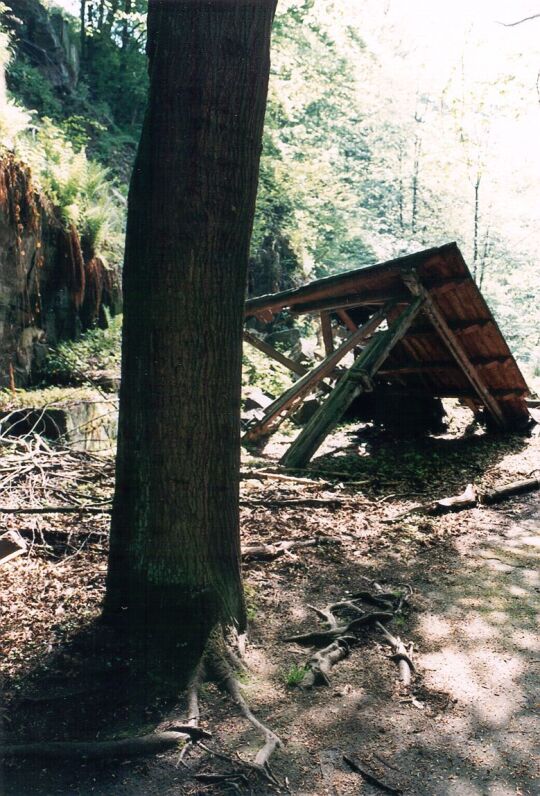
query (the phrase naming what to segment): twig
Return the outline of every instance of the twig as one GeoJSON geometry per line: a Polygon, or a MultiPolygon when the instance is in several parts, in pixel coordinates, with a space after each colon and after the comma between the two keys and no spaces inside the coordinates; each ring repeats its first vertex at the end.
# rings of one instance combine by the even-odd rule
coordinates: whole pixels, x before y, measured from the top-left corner
{"type": "Polygon", "coordinates": [[[18,514],[40,514],[63,513],[81,513],[104,514],[111,513],[112,507],[91,505],[78,505],[76,506],[51,506],[23,508],[17,507],[4,507],[0,506],[0,513],[20,515],[18,514]]]}
{"type": "Polygon", "coordinates": [[[497,24],[501,25],[505,27],[514,27],[535,19],[540,18],[540,14],[535,14],[511,23],[506,23],[498,21],[497,24]]]}

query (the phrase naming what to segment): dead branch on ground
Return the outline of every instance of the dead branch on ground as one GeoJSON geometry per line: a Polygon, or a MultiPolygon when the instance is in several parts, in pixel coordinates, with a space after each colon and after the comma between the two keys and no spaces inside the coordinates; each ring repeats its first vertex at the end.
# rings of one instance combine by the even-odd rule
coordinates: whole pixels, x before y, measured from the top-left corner
{"type": "Polygon", "coordinates": [[[403,792],[401,789],[390,786],[380,780],[374,775],[366,770],[365,767],[347,755],[343,755],[343,759],[352,770],[359,774],[369,783],[379,788],[385,792],[396,796],[400,796],[403,792]]]}

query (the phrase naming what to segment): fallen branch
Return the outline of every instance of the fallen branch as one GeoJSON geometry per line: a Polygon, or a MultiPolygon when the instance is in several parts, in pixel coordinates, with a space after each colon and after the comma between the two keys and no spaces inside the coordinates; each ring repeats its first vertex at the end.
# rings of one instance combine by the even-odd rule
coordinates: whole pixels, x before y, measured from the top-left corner
{"type": "Polygon", "coordinates": [[[343,755],[343,759],[351,769],[362,776],[368,783],[373,785],[388,793],[400,796],[403,792],[401,789],[390,786],[384,783],[368,771],[356,761],[346,755],[343,755]]]}
{"type": "Polygon", "coordinates": [[[242,559],[261,560],[271,560],[297,549],[317,546],[318,544],[331,543],[339,543],[338,541],[327,537],[318,537],[313,539],[301,540],[294,540],[284,541],[273,544],[259,543],[243,547],[242,552],[242,559]]]}
{"type": "Polygon", "coordinates": [[[261,480],[265,479],[272,480],[277,480],[317,487],[330,486],[329,482],[327,482],[317,479],[317,480],[292,476],[281,473],[273,473],[263,470],[242,472],[240,476],[241,480],[254,479],[261,480]]]}
{"type": "Polygon", "coordinates": [[[104,741],[74,742],[41,742],[0,746],[0,757],[21,758],[31,757],[48,758],[72,758],[95,759],[128,757],[153,754],[161,752],[171,748],[188,739],[193,741],[197,739],[210,738],[212,734],[201,729],[187,725],[177,725],[175,731],[158,732],[138,737],[104,741]]]}
{"type": "Polygon", "coordinates": [[[494,488],[483,493],[479,497],[481,503],[488,505],[500,502],[511,496],[540,489],[540,479],[536,478],[531,478],[512,482],[509,484],[494,488]]]}
{"type": "Polygon", "coordinates": [[[92,505],[58,506],[30,507],[27,508],[13,507],[0,507],[0,513],[20,515],[18,514],[41,514],[64,513],[85,513],[100,514],[111,513],[112,509],[111,504],[102,506],[92,505]]]}
{"type": "Polygon", "coordinates": [[[308,497],[304,498],[288,498],[280,499],[276,498],[260,499],[240,499],[240,506],[272,506],[277,507],[300,506],[310,506],[314,507],[321,506],[338,506],[351,503],[350,499],[345,499],[336,497],[332,498],[317,498],[308,497]]]}

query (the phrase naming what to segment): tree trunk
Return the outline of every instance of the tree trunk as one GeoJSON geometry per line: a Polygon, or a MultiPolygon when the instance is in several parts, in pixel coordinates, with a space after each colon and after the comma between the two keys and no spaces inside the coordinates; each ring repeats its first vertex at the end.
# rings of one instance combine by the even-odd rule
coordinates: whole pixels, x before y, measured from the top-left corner
{"type": "Polygon", "coordinates": [[[121,42],[122,40],[122,50],[126,50],[128,46],[129,42],[130,35],[129,30],[128,15],[130,14],[132,9],[131,0],[124,0],[124,12],[125,16],[123,20],[121,42]]]}
{"type": "Polygon", "coordinates": [[[269,70],[269,42],[276,0],[223,0],[219,2],[150,0],[148,17],[149,101],[130,188],[124,276],[124,331],[117,469],[104,619],[123,620],[147,668],[185,678],[197,662],[213,628],[221,621],[244,625],[245,614],[241,581],[238,500],[240,448],[239,426],[243,314],[249,245],[253,220],[269,70]]]}
{"type": "Polygon", "coordinates": [[[80,0],[79,8],[80,28],[80,42],[81,60],[84,60],[86,47],[86,0],[80,0]]]}

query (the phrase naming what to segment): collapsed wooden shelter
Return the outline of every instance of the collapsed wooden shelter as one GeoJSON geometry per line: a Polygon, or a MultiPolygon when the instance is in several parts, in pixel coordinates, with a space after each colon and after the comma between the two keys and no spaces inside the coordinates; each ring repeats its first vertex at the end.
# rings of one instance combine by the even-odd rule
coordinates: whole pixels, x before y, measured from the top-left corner
{"type": "Polygon", "coordinates": [[[428,398],[457,397],[477,414],[483,411],[490,424],[501,429],[527,426],[529,415],[525,400],[528,388],[512,354],[469,270],[457,245],[451,243],[404,257],[314,281],[299,288],[253,298],[246,301],[246,317],[268,322],[284,310],[294,315],[319,315],[326,357],[310,370],[279,352],[249,331],[244,332],[244,339],[297,374],[299,379],[266,409],[263,416],[251,425],[246,434],[247,440],[256,440],[272,433],[284,419],[294,413],[314,388],[323,386],[330,393],[289,448],[282,460],[289,467],[300,467],[306,464],[358,395],[382,388],[403,396],[404,402],[428,398]],[[351,350],[355,360],[346,370],[338,366],[351,350]],[[331,391],[325,378],[335,385],[331,391]],[[339,341],[345,329],[349,335],[339,341]]]}

